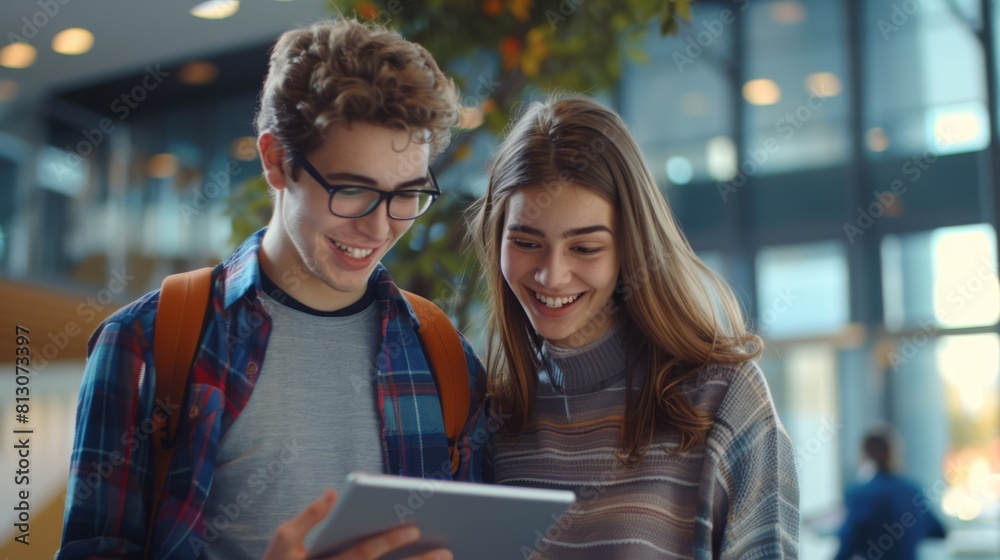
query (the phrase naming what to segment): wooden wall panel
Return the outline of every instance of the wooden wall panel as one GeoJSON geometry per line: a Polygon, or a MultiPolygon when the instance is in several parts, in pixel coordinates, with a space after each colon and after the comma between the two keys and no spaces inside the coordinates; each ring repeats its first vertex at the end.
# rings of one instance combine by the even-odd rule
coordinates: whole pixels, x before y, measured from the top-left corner
{"type": "Polygon", "coordinates": [[[16,354],[15,332],[18,325],[28,328],[33,363],[41,364],[57,360],[81,359],[85,357],[89,337],[102,320],[122,306],[124,302],[115,301],[101,305],[101,298],[107,303],[111,292],[102,295],[100,290],[88,293],[74,293],[0,277],[0,364],[14,363],[16,354]]]}

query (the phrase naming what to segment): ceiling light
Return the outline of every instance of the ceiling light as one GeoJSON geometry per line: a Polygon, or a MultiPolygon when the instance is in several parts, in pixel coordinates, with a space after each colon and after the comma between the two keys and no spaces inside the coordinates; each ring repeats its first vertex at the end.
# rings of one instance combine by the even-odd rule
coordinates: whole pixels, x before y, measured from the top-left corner
{"type": "Polygon", "coordinates": [[[17,82],[10,80],[0,80],[0,102],[10,102],[16,99],[19,90],[19,86],[17,82]]]}
{"type": "Polygon", "coordinates": [[[216,79],[218,72],[218,68],[216,64],[205,61],[192,61],[182,66],[179,71],[178,76],[180,82],[190,85],[205,85],[211,83],[216,79]]]}
{"type": "Polygon", "coordinates": [[[14,42],[0,49],[0,66],[4,66],[10,68],[26,68],[32,65],[35,61],[37,57],[37,50],[29,44],[21,42],[14,42]]]}
{"type": "Polygon", "coordinates": [[[161,179],[166,179],[174,176],[178,170],[178,160],[176,156],[170,153],[161,153],[151,157],[147,164],[147,170],[150,177],[161,179]]]}
{"type": "Polygon", "coordinates": [[[806,79],[806,86],[809,92],[822,97],[832,97],[840,94],[842,90],[841,83],[837,75],[831,72],[816,72],[808,75],[806,79]]]}
{"type": "Polygon", "coordinates": [[[927,115],[932,124],[932,150],[939,154],[961,153],[983,149],[989,145],[988,121],[989,117],[984,106],[979,101],[965,104],[936,108],[927,115]]]}
{"type": "Polygon", "coordinates": [[[68,55],[78,55],[88,52],[93,47],[94,41],[94,35],[89,30],[81,28],[70,28],[62,31],[55,35],[52,41],[52,49],[58,53],[68,55]]]}
{"type": "Polygon", "coordinates": [[[883,128],[879,127],[870,129],[866,133],[866,143],[869,149],[873,152],[880,153],[886,151],[889,146],[889,140],[883,128]]]}
{"type": "Polygon", "coordinates": [[[693,179],[693,167],[691,163],[687,158],[680,156],[675,156],[668,159],[665,166],[668,180],[675,185],[682,185],[687,184],[693,179]]]}
{"type": "Polygon", "coordinates": [[[718,181],[728,181],[736,176],[737,161],[738,157],[735,144],[729,136],[717,136],[710,139],[706,144],[706,161],[709,174],[712,178],[718,181]]]}
{"type": "Polygon", "coordinates": [[[774,22],[781,24],[790,25],[802,23],[806,17],[806,10],[802,3],[798,1],[781,1],[770,4],[770,8],[769,15],[774,22]]]}
{"type": "Polygon", "coordinates": [[[754,105],[771,105],[777,103],[781,98],[781,92],[779,87],[773,80],[767,79],[754,79],[745,83],[742,90],[743,95],[747,102],[754,105]]]}
{"type": "Polygon", "coordinates": [[[190,10],[190,14],[196,17],[207,19],[224,19],[233,15],[239,10],[240,4],[240,0],[209,0],[199,4],[190,10]]]}
{"type": "Polygon", "coordinates": [[[253,136],[245,136],[234,139],[231,143],[229,149],[229,153],[232,159],[243,161],[250,161],[255,159],[258,153],[256,143],[256,138],[253,136]]]}

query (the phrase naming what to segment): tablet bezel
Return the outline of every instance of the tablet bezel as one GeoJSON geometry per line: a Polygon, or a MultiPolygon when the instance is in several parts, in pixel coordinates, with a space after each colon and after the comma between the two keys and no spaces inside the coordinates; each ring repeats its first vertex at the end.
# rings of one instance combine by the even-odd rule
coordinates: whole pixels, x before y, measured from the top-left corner
{"type": "MultiPolygon", "coordinates": [[[[349,475],[338,502],[325,521],[320,524],[319,535],[310,547],[308,558],[320,558],[337,553],[369,537],[399,526],[412,524],[424,531],[423,540],[384,558],[403,558],[459,542],[467,544],[465,534],[444,536],[444,528],[467,525],[480,518],[479,526],[490,526],[494,536],[519,551],[521,545],[534,546],[538,535],[543,535],[573,503],[575,496],[572,491],[496,485],[433,479],[425,479],[356,472],[349,475]],[[426,519],[427,511],[448,508],[450,519],[426,519]],[[346,527],[361,528],[361,534],[348,535],[346,527]],[[423,509],[423,504],[438,498],[435,508],[423,509]],[[372,499],[382,502],[373,506],[372,499]],[[548,516],[542,520],[542,511],[548,516]]],[[[497,557],[510,558],[510,553],[501,554],[494,548],[476,552],[476,558],[487,558],[490,553],[498,553],[497,557]]]]}

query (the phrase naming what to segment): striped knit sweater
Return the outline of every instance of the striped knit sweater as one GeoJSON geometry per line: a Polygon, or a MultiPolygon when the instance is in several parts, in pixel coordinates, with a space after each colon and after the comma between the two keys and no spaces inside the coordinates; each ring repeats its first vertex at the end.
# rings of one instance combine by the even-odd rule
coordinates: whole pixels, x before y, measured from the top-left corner
{"type": "MultiPolygon", "coordinates": [[[[614,455],[620,447],[620,428],[624,413],[626,357],[623,332],[616,327],[589,346],[572,350],[544,346],[545,366],[539,373],[538,400],[532,421],[520,438],[509,442],[495,434],[488,445],[489,468],[496,483],[573,490],[578,500],[558,522],[538,532],[534,552],[524,548],[524,558],[613,559],[680,558],[797,558],[798,533],[798,488],[791,442],[777,416],[760,369],[752,362],[737,366],[708,367],[686,393],[696,407],[714,416],[714,424],[704,445],[679,455],[674,453],[680,439],[676,431],[659,431],[641,464],[626,468],[614,455]]],[[[641,385],[641,371],[635,369],[633,387],[641,385]]]]}

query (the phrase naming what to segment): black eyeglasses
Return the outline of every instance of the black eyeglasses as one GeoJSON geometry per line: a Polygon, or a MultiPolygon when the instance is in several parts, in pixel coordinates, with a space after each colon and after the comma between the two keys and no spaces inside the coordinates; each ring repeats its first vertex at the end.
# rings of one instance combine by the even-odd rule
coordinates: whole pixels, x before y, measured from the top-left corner
{"type": "Polygon", "coordinates": [[[291,152],[292,159],[304,169],[330,195],[328,209],[333,215],[344,218],[359,218],[370,214],[381,204],[382,200],[386,200],[387,213],[390,218],[398,220],[412,220],[426,213],[434,201],[440,196],[441,192],[433,173],[428,167],[428,179],[422,188],[412,189],[408,188],[396,191],[384,191],[360,185],[331,186],[301,153],[291,152]]]}

